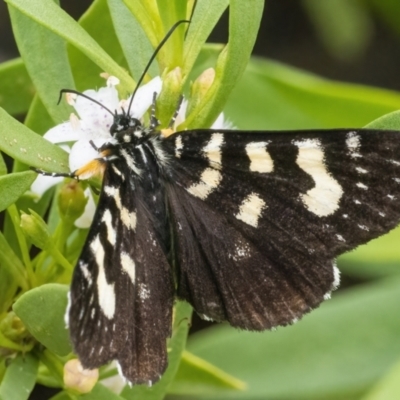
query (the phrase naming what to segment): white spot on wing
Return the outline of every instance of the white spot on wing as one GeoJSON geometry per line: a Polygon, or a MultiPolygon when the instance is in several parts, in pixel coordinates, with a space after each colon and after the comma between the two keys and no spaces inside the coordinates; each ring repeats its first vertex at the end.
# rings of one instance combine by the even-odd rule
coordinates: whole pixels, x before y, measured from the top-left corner
{"type": "Polygon", "coordinates": [[[68,328],[69,328],[69,316],[71,305],[71,295],[70,291],[68,291],[67,298],[68,299],[66,311],[64,317],[65,327],[68,328]]]}
{"type": "Polygon", "coordinates": [[[250,170],[256,172],[265,173],[269,173],[273,172],[274,166],[273,161],[269,153],[266,148],[269,142],[251,142],[246,145],[246,153],[249,158],[250,162],[250,170]]]}
{"type": "Polygon", "coordinates": [[[150,296],[150,291],[147,286],[147,285],[142,283],[140,284],[139,285],[139,296],[142,301],[147,300],[150,296]]]}
{"type": "Polygon", "coordinates": [[[367,186],[364,184],[360,182],[356,183],[356,186],[362,189],[367,190],[368,190],[368,186],[367,186]]]}
{"type": "Polygon", "coordinates": [[[336,236],[339,241],[346,242],[346,241],[343,237],[342,235],[338,234],[336,236]]]}
{"type": "Polygon", "coordinates": [[[368,231],[369,231],[369,228],[367,226],[358,224],[358,227],[363,230],[368,231]]]}
{"type": "Polygon", "coordinates": [[[339,203],[343,193],[342,187],[328,172],[324,163],[324,154],[319,140],[315,139],[307,139],[307,140],[293,142],[299,148],[299,152],[296,161],[300,168],[301,168],[312,177],[315,183],[315,187],[311,189],[305,194],[301,194],[302,201],[309,211],[321,217],[333,214],[339,207],[339,203]]]}
{"type": "Polygon", "coordinates": [[[135,263],[127,252],[122,252],[120,257],[121,261],[122,270],[127,273],[131,280],[132,284],[135,284],[135,263]]]}
{"type": "Polygon", "coordinates": [[[82,272],[82,273],[88,284],[88,286],[91,286],[92,284],[92,276],[88,268],[88,264],[87,263],[79,262],[79,266],[82,272]]]}
{"type": "Polygon", "coordinates": [[[222,178],[221,173],[217,170],[210,168],[206,168],[203,172],[200,178],[200,182],[192,185],[186,190],[191,194],[203,200],[207,198],[210,193],[217,188],[222,178]]]}
{"type": "Polygon", "coordinates": [[[205,154],[211,163],[214,163],[220,165],[221,163],[221,146],[223,145],[224,141],[224,135],[221,133],[213,133],[210,140],[207,144],[203,149],[204,154],[205,154]]]}
{"type": "Polygon", "coordinates": [[[358,152],[360,148],[361,145],[360,140],[360,136],[355,132],[349,132],[347,136],[346,143],[350,156],[354,158],[358,158],[363,157],[358,152]]]}
{"type": "Polygon", "coordinates": [[[175,141],[175,156],[178,158],[180,158],[182,153],[183,147],[182,137],[178,135],[175,141]]]}
{"type": "Polygon", "coordinates": [[[114,317],[115,309],[116,297],[115,299],[114,283],[110,284],[107,281],[105,273],[104,264],[104,258],[105,254],[104,249],[101,243],[98,234],[90,245],[92,251],[95,258],[98,269],[97,285],[98,293],[98,302],[100,307],[104,314],[108,319],[112,319],[114,317]]]}
{"type": "Polygon", "coordinates": [[[113,197],[117,207],[120,210],[121,214],[121,219],[123,223],[128,229],[135,230],[137,221],[136,213],[134,212],[130,212],[127,208],[122,205],[120,193],[118,188],[111,186],[106,186],[105,188],[104,186],[104,191],[108,196],[113,197]]]}
{"type": "Polygon", "coordinates": [[[263,199],[261,199],[257,193],[251,193],[242,203],[239,209],[239,213],[234,216],[240,220],[251,226],[256,227],[258,226],[258,221],[264,208],[265,208],[266,204],[263,199]]]}
{"type": "Polygon", "coordinates": [[[368,173],[368,171],[360,167],[359,167],[354,168],[358,171],[357,172],[364,174],[368,173]]]}
{"type": "Polygon", "coordinates": [[[121,219],[123,223],[127,228],[131,230],[135,230],[137,221],[137,217],[135,212],[129,212],[128,208],[122,207],[121,214],[121,219]]]}
{"type": "Polygon", "coordinates": [[[114,246],[116,243],[116,232],[112,224],[112,217],[111,213],[107,208],[104,213],[102,219],[106,226],[107,234],[107,239],[110,244],[114,246]]]}

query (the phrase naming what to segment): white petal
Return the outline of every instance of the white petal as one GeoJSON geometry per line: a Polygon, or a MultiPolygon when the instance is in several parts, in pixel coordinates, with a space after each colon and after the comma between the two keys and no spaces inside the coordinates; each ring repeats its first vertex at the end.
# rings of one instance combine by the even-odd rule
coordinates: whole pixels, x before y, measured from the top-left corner
{"type": "Polygon", "coordinates": [[[82,137],[82,132],[78,129],[74,129],[69,121],[60,124],[52,128],[45,133],[43,137],[47,140],[53,143],[60,143],[72,141],[75,141],[82,137]]]}
{"type": "Polygon", "coordinates": [[[182,103],[178,112],[178,114],[175,121],[174,128],[178,127],[180,124],[184,122],[186,118],[186,114],[188,103],[188,102],[185,98],[182,102],[182,103]]]}
{"type": "MultiPolygon", "coordinates": [[[[69,158],[69,166],[71,171],[74,171],[80,168],[86,164],[99,156],[98,152],[95,150],[89,142],[89,140],[78,140],[72,147],[69,158]]],[[[100,138],[92,140],[98,148],[102,146],[107,140],[105,139],[100,138]]]]}
{"type": "Polygon", "coordinates": [[[224,114],[225,113],[220,113],[216,120],[214,122],[211,127],[211,129],[236,129],[236,127],[229,121],[225,119],[224,114]]]}
{"type": "Polygon", "coordinates": [[[118,108],[119,104],[118,93],[114,86],[100,88],[98,92],[94,90],[88,90],[82,93],[99,102],[109,109],[110,112],[100,106],[92,101],[81,96],[78,96],[74,106],[81,119],[83,129],[85,128],[87,131],[92,132],[97,130],[104,133],[107,133],[113,121],[113,114],[118,108]]]}
{"type": "Polygon", "coordinates": [[[34,193],[40,197],[51,187],[55,185],[63,180],[63,177],[53,177],[49,176],[39,175],[36,179],[32,184],[30,190],[34,193]]]}
{"type": "MultiPolygon", "coordinates": [[[[157,93],[157,98],[160,93],[162,88],[162,82],[161,78],[157,76],[150,81],[146,84],[140,87],[135,95],[130,111],[130,115],[135,118],[140,119],[149,108],[151,106],[154,92],[157,93]]],[[[129,97],[126,104],[129,104],[131,97],[129,97]]]]}
{"type": "Polygon", "coordinates": [[[77,228],[86,229],[84,228],[89,228],[92,222],[94,215],[96,207],[95,203],[94,202],[93,197],[89,188],[87,188],[84,193],[88,200],[83,213],[74,223],[77,228]]]}

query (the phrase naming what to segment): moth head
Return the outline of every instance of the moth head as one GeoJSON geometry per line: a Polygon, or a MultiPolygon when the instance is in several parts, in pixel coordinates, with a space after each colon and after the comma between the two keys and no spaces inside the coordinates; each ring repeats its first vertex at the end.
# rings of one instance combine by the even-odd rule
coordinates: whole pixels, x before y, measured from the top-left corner
{"type": "Polygon", "coordinates": [[[120,142],[123,136],[129,132],[142,131],[143,128],[141,122],[137,119],[130,116],[125,113],[121,114],[115,114],[113,123],[110,129],[110,134],[120,142]]]}

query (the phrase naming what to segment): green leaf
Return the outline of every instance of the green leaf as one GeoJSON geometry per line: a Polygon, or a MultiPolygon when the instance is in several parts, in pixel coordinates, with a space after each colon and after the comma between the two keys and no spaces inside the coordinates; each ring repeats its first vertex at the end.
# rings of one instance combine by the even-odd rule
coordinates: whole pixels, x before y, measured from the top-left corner
{"type": "Polygon", "coordinates": [[[0,265],[2,270],[2,274],[5,273],[13,278],[16,284],[17,284],[26,290],[28,288],[27,279],[27,274],[24,266],[21,261],[12,249],[2,233],[0,231],[0,265]]]}
{"type": "Polygon", "coordinates": [[[382,379],[382,380],[378,382],[368,394],[360,400],[391,400],[395,399],[400,398],[400,361],[398,361],[382,379]]]}
{"type": "Polygon", "coordinates": [[[86,400],[122,400],[125,398],[120,396],[119,396],[106,387],[99,383],[97,383],[94,387],[90,393],[84,394],[79,396],[79,399],[86,400]]]}
{"type": "MultiPolygon", "coordinates": [[[[255,333],[239,331],[225,325],[194,334],[188,344],[188,350],[214,364],[218,367],[248,383],[248,391],[228,394],[230,399],[270,398],[275,399],[346,399],[364,392],[375,382],[384,375],[389,367],[398,360],[400,349],[399,333],[400,329],[399,307],[400,303],[400,278],[392,278],[342,292],[293,326],[281,328],[273,332],[255,333]]],[[[218,395],[213,399],[222,399],[228,396],[218,395]]],[[[200,395],[195,399],[203,399],[200,395]]]]}
{"type": "MultiPolygon", "coordinates": [[[[107,0],[95,0],[79,20],[79,24],[109,55],[113,60],[123,68],[127,69],[127,65],[123,55],[122,50],[115,32],[107,3],[107,0]]],[[[73,46],[69,46],[69,55],[71,68],[73,72],[77,88],[81,90],[92,89],[98,87],[104,86],[104,78],[101,78],[99,74],[102,72],[112,72],[99,66],[84,54],[77,48],[73,46]]],[[[124,95],[128,89],[124,87],[122,88],[124,95]]]]}
{"type": "Polygon", "coordinates": [[[74,88],[74,83],[68,60],[65,41],[61,38],[22,13],[13,7],[9,7],[10,16],[13,27],[14,36],[26,67],[38,93],[47,110],[55,122],[61,122],[67,119],[71,111],[66,102],[57,103],[59,90],[63,88],[74,88]]]}
{"type": "MultiPolygon", "coordinates": [[[[143,31],[142,27],[132,15],[124,3],[119,0],[108,0],[108,5],[119,42],[121,44],[124,54],[129,66],[130,71],[137,81],[143,72],[154,51],[152,46],[149,40],[143,31]]],[[[157,67],[153,64],[151,69],[150,67],[150,75],[154,76],[157,75],[157,67]]]]}
{"type": "Polygon", "coordinates": [[[168,393],[179,395],[193,396],[209,394],[210,396],[222,391],[243,390],[246,388],[246,384],[191,353],[184,351],[182,357],[180,365],[177,373],[169,388],[168,393]]]}
{"type": "Polygon", "coordinates": [[[0,149],[10,156],[26,164],[49,171],[62,172],[69,172],[68,165],[68,154],[59,147],[44,139],[7,114],[4,110],[0,108],[0,129],[4,132],[0,137],[0,149]]]}
{"type": "Polygon", "coordinates": [[[8,174],[7,173],[7,167],[5,163],[4,159],[1,153],[0,154],[0,176],[8,174]]]}
{"type": "Polygon", "coordinates": [[[0,63],[0,107],[4,108],[8,113],[14,115],[26,113],[33,98],[34,91],[35,91],[22,59],[18,58],[7,62],[0,63]]]}
{"type": "Polygon", "coordinates": [[[64,316],[67,305],[67,298],[68,286],[57,284],[47,284],[31,290],[22,295],[13,306],[13,310],[23,322],[31,334],[41,343],[50,350],[61,356],[68,355],[71,351],[71,345],[69,339],[68,331],[65,327],[64,316]]]}
{"type": "MultiPolygon", "coordinates": [[[[274,61],[253,58],[250,62],[244,75],[233,91],[224,111],[235,125],[243,129],[314,129],[348,127],[362,127],[375,119],[400,108],[400,96],[397,92],[365,86],[332,81],[274,61]]],[[[200,61],[204,66],[209,66],[217,50],[207,46],[200,61]]]]}
{"type": "Polygon", "coordinates": [[[376,119],[365,126],[365,128],[370,129],[377,129],[396,130],[400,130],[400,111],[397,111],[390,113],[376,119]]]}
{"type": "Polygon", "coordinates": [[[51,397],[49,400],[75,400],[76,398],[76,396],[68,393],[69,392],[63,391],[56,394],[56,395],[51,397]]]}
{"type": "Polygon", "coordinates": [[[31,0],[27,2],[24,0],[7,0],[7,3],[52,32],[58,35],[66,40],[82,52],[104,71],[116,76],[121,80],[121,83],[126,90],[132,90],[134,83],[132,79],[123,68],[122,68],[100,47],[96,41],[91,38],[83,28],[51,0],[31,0]]]}
{"type": "Polygon", "coordinates": [[[204,44],[219,20],[223,12],[225,11],[229,4],[229,0],[214,0],[211,2],[208,0],[198,0],[197,2],[196,9],[191,22],[184,45],[184,58],[183,56],[184,63],[183,74],[185,78],[192,69],[197,58],[204,44]]]}
{"type": "Polygon", "coordinates": [[[121,394],[121,396],[128,400],[144,399],[149,400],[159,400],[163,399],[168,390],[169,386],[174,378],[178,370],[182,354],[185,348],[191,314],[192,309],[188,303],[184,302],[178,302],[175,307],[173,330],[172,338],[169,340],[168,347],[170,350],[168,354],[168,368],[160,380],[154,386],[150,387],[142,385],[135,386],[131,388],[126,385],[121,394]]]}
{"type": "Polygon", "coordinates": [[[2,195],[0,198],[0,211],[6,209],[9,205],[14,203],[20,196],[28,190],[35,179],[37,174],[32,171],[23,172],[5,175],[0,177],[0,192],[2,195]]]}
{"type": "Polygon", "coordinates": [[[10,364],[7,368],[6,372],[0,387],[0,400],[28,400],[35,384],[38,367],[38,361],[34,356],[28,353],[23,355],[18,355],[10,364]]]}
{"type": "Polygon", "coordinates": [[[200,104],[195,107],[184,123],[180,125],[180,130],[190,127],[200,128],[210,126],[215,120],[224,106],[235,85],[242,75],[247,65],[258,31],[263,9],[264,2],[260,0],[252,0],[250,8],[248,3],[240,0],[230,0],[229,18],[229,39],[228,43],[219,56],[216,67],[216,73],[215,80],[200,104]]]}

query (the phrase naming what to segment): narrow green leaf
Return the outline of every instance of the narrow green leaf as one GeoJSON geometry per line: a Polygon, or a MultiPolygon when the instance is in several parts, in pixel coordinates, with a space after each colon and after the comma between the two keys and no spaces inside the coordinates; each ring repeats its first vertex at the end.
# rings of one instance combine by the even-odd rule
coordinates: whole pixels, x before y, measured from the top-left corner
{"type": "Polygon", "coordinates": [[[128,400],[144,399],[149,400],[160,400],[164,398],[167,391],[178,370],[182,354],[185,348],[191,314],[192,310],[189,304],[185,302],[178,302],[175,307],[173,331],[172,337],[169,341],[168,346],[170,350],[168,354],[168,367],[161,380],[151,387],[147,387],[143,385],[136,386],[131,388],[126,385],[121,394],[121,396],[128,400]]]}
{"type": "Polygon", "coordinates": [[[69,392],[63,391],[62,391],[51,397],[49,400],[76,400],[76,396],[68,393],[69,392]]]}
{"type": "Polygon", "coordinates": [[[59,36],[50,31],[22,13],[13,7],[9,7],[10,16],[13,28],[14,36],[26,67],[38,93],[47,110],[55,122],[61,122],[67,119],[71,111],[69,106],[64,102],[57,104],[59,89],[66,88],[74,88],[74,83],[69,64],[65,41],[59,36]]]}
{"type": "Polygon", "coordinates": [[[154,48],[158,45],[164,34],[164,30],[158,10],[157,5],[155,0],[150,1],[148,0],[143,1],[139,0],[122,0],[126,6],[135,17],[137,21],[141,24],[144,32],[154,48]]]}
{"type": "Polygon", "coordinates": [[[8,174],[7,173],[7,167],[5,163],[4,159],[1,153],[0,154],[0,176],[8,174]]]}
{"type": "Polygon", "coordinates": [[[198,0],[195,11],[188,32],[184,45],[184,54],[183,61],[184,59],[183,76],[186,77],[192,69],[197,58],[198,57],[203,45],[211,33],[213,29],[223,13],[229,5],[229,0],[214,0],[211,2],[208,0],[198,0]]]}
{"type": "MultiPolygon", "coordinates": [[[[129,66],[130,71],[137,81],[143,72],[154,50],[149,40],[143,31],[142,27],[132,15],[124,3],[119,0],[108,0],[108,4],[113,22],[114,27],[125,56],[129,66]]],[[[154,77],[158,74],[157,70],[157,66],[153,64],[149,74],[154,77]]]]}
{"type": "Polygon", "coordinates": [[[368,394],[360,400],[391,400],[400,398],[400,362],[398,361],[383,378],[382,380],[378,382],[368,394]]]}
{"type": "Polygon", "coordinates": [[[237,390],[245,390],[246,384],[221,370],[213,365],[198,357],[191,353],[184,351],[178,371],[169,388],[168,393],[179,395],[193,396],[200,395],[214,395],[221,392],[237,390]]]}
{"type": "MultiPolygon", "coordinates": [[[[182,23],[174,32],[167,41],[164,46],[163,58],[160,63],[167,66],[171,69],[183,65],[183,46],[184,36],[188,26],[183,24],[182,23]]],[[[167,2],[163,0],[157,0],[158,10],[161,18],[165,33],[177,22],[186,19],[186,13],[187,1],[177,0],[167,2]]]]}
{"type": "Polygon", "coordinates": [[[32,171],[23,172],[5,175],[0,177],[0,192],[2,195],[0,198],[0,211],[6,209],[9,205],[14,203],[20,196],[28,190],[35,179],[37,174],[32,171]]]}
{"type": "MultiPolygon", "coordinates": [[[[18,284],[11,274],[8,269],[0,265],[0,314],[7,311],[11,305],[18,288],[18,284]]],[[[2,257],[1,255],[2,251],[0,251],[0,261],[2,257]]],[[[1,244],[1,238],[0,241],[1,244]]]]}
{"type": "Polygon", "coordinates": [[[239,331],[227,326],[220,326],[194,335],[189,342],[188,350],[244,381],[248,384],[248,390],[243,393],[230,393],[229,399],[263,398],[282,399],[325,399],[329,398],[344,399],[362,393],[386,373],[387,369],[397,360],[400,353],[400,342],[398,338],[400,330],[399,306],[400,302],[400,279],[392,277],[373,284],[355,287],[336,295],[295,325],[278,329],[274,332],[255,333],[239,331]]]}
{"type": "Polygon", "coordinates": [[[6,372],[0,387],[0,400],[28,400],[31,392],[35,384],[38,367],[38,361],[34,356],[28,353],[28,354],[17,356],[10,364],[7,368],[6,372]]]}
{"type": "Polygon", "coordinates": [[[200,104],[196,106],[179,129],[184,129],[190,127],[202,128],[210,126],[215,120],[223,108],[230,94],[238,80],[240,79],[248,63],[257,34],[262,14],[264,2],[260,0],[252,0],[245,2],[238,0],[230,0],[229,40],[227,45],[218,57],[215,80],[200,104]]]}
{"type": "Polygon", "coordinates": [[[132,90],[134,86],[134,82],[124,69],[119,66],[87,33],[85,30],[51,0],[31,0],[27,2],[24,0],[7,0],[8,4],[14,7],[27,16],[56,34],[62,37],[81,51],[95,63],[104,71],[116,76],[120,79],[123,86],[126,90],[132,90]]]}
{"type": "MultiPolygon", "coordinates": [[[[116,63],[126,70],[128,69],[123,53],[114,29],[107,2],[107,0],[95,0],[78,21],[79,25],[100,45],[116,63]]],[[[79,90],[84,90],[102,87],[106,84],[100,73],[105,72],[112,73],[99,66],[78,49],[73,46],[69,46],[69,55],[70,63],[74,76],[76,85],[79,90]]],[[[129,90],[123,86],[121,93],[125,94],[129,90]]]]}
{"type": "Polygon", "coordinates": [[[24,289],[26,290],[28,288],[27,279],[27,274],[24,266],[21,261],[14,252],[7,241],[2,233],[0,231],[0,263],[2,271],[6,270],[8,275],[13,277],[14,281],[24,289]]]}
{"type": "Polygon", "coordinates": [[[67,298],[68,286],[56,284],[47,284],[31,290],[22,295],[13,306],[13,310],[23,322],[32,335],[41,343],[56,354],[63,356],[71,352],[71,345],[69,339],[68,331],[65,326],[64,316],[67,305],[67,298]]]}
{"type": "Polygon", "coordinates": [[[24,64],[21,58],[17,58],[10,61],[1,63],[0,66],[0,107],[4,108],[8,113],[14,115],[26,113],[32,100],[35,89],[31,81],[24,64]]]}
{"type": "Polygon", "coordinates": [[[38,134],[43,135],[48,130],[54,126],[54,122],[40,99],[38,95],[35,95],[32,102],[27,115],[25,119],[25,125],[32,130],[38,134]]]}
{"type": "MultiPolygon", "coordinates": [[[[79,399],[86,400],[122,400],[125,398],[121,396],[119,396],[104,386],[100,383],[97,383],[94,387],[90,393],[84,394],[79,396],[79,399]]],[[[137,398],[140,399],[142,398],[137,398]]]]}
{"type": "Polygon", "coordinates": [[[0,149],[10,156],[28,165],[43,169],[48,171],[65,172],[69,172],[68,165],[68,154],[62,149],[39,136],[7,114],[4,110],[0,108],[0,128],[3,133],[0,137],[0,149]]]}

